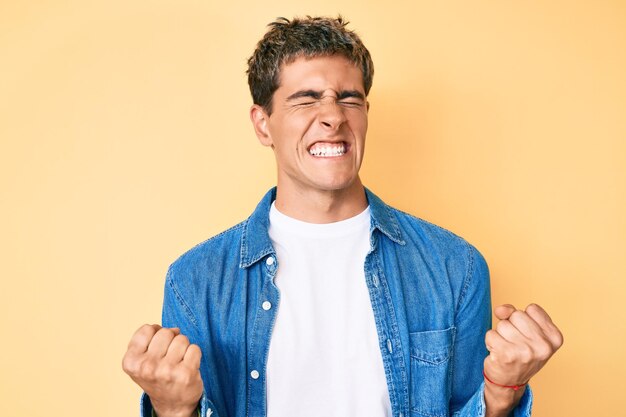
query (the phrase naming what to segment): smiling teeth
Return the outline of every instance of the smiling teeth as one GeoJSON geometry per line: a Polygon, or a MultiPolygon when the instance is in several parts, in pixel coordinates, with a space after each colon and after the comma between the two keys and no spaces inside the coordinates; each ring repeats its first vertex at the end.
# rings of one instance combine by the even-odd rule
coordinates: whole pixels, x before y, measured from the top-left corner
{"type": "Polygon", "coordinates": [[[311,155],[321,157],[327,157],[340,156],[345,153],[345,148],[343,144],[332,146],[324,145],[326,146],[315,146],[310,149],[309,152],[311,155]]]}

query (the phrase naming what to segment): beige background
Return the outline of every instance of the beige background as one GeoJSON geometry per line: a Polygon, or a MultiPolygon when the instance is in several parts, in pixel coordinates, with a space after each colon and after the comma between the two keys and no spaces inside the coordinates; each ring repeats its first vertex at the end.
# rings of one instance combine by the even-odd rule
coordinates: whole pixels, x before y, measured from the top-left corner
{"type": "Polygon", "coordinates": [[[122,373],[120,363],[130,334],[143,322],[159,322],[163,278],[168,264],[186,249],[247,216],[274,179],[273,155],[257,143],[247,116],[250,100],[245,77],[245,62],[270,21],[279,16],[344,13],[369,47],[376,63],[366,161],[362,172],[365,183],[391,204],[457,232],[476,245],[490,262],[495,303],[512,302],[522,307],[532,300],[545,306],[566,335],[565,346],[533,381],[536,397],[535,416],[611,416],[623,414],[626,272],[626,75],[626,4],[622,1],[493,1],[407,2],[348,0],[231,2],[181,1],[20,1],[0,1],[0,251],[2,258],[0,297],[0,416],[136,416],[140,390],[122,373]]]}

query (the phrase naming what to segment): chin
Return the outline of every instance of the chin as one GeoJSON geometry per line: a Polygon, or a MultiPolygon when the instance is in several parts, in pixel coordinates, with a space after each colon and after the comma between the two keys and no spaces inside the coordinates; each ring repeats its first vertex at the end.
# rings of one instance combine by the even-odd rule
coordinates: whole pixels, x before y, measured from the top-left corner
{"type": "Polygon", "coordinates": [[[352,178],[343,180],[339,180],[335,178],[328,181],[318,183],[318,189],[325,191],[342,191],[351,189],[356,183],[356,178],[352,178]]]}

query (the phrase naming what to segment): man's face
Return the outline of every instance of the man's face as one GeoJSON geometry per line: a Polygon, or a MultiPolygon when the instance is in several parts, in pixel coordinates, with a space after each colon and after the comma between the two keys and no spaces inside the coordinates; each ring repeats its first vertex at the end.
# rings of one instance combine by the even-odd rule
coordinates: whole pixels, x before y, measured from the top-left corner
{"type": "Polygon", "coordinates": [[[341,55],[336,55],[309,59],[301,58],[281,68],[278,88],[273,95],[272,104],[273,113],[269,116],[259,106],[253,106],[251,116],[260,141],[274,149],[278,170],[278,187],[293,192],[305,192],[309,190],[328,191],[337,191],[360,185],[360,181],[356,181],[363,157],[368,120],[368,104],[366,100],[361,70],[341,55]]]}

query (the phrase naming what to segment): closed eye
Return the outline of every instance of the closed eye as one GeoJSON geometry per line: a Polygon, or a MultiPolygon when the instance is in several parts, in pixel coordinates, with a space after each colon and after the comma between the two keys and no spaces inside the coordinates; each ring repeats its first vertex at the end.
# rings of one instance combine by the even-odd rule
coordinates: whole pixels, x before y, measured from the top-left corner
{"type": "Polygon", "coordinates": [[[341,100],[338,102],[341,106],[342,105],[350,107],[358,107],[363,105],[363,102],[361,101],[347,100],[341,100]]]}
{"type": "Polygon", "coordinates": [[[294,103],[293,106],[298,107],[306,107],[314,105],[320,102],[316,100],[317,101],[305,101],[294,103]]]}

